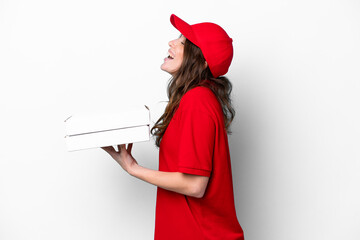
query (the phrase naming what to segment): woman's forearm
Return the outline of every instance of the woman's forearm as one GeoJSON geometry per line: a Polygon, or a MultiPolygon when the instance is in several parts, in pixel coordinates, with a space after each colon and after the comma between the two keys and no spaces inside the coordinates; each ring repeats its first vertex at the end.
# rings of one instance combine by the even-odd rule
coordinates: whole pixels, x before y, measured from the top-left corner
{"type": "Polygon", "coordinates": [[[102,147],[102,149],[109,153],[113,159],[117,161],[121,167],[131,175],[140,179],[147,182],[167,190],[194,197],[200,198],[204,195],[209,178],[210,177],[188,174],[177,172],[167,172],[152,170],[138,165],[137,161],[132,157],[131,152],[133,143],[129,143],[126,149],[125,144],[118,145],[118,152],[112,146],[102,147]]]}
{"type": "Polygon", "coordinates": [[[194,197],[201,198],[204,194],[208,179],[208,177],[186,174],[179,172],[166,172],[149,169],[136,164],[128,173],[133,176],[149,183],[155,185],[164,189],[176,192],[182,194],[194,197]]]}

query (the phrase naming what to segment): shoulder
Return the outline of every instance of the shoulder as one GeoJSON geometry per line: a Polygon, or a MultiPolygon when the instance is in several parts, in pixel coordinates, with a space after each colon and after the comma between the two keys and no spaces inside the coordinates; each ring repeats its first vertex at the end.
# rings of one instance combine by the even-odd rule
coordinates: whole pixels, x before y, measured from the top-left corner
{"type": "Polygon", "coordinates": [[[192,104],[197,103],[199,104],[207,102],[216,102],[217,100],[216,96],[215,95],[209,88],[202,86],[198,86],[186,92],[182,98],[181,101],[183,104],[192,104]]]}
{"type": "Polygon", "coordinates": [[[202,86],[198,86],[186,92],[182,98],[180,102],[179,109],[180,107],[182,111],[190,110],[195,111],[200,111],[205,112],[213,116],[216,112],[221,111],[221,106],[216,96],[212,91],[212,90],[206,87],[202,86]]]}

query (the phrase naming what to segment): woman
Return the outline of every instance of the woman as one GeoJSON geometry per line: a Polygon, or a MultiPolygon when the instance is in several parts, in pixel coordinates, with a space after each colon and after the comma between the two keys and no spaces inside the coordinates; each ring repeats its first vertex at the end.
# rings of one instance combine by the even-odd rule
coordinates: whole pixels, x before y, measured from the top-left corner
{"type": "Polygon", "coordinates": [[[172,75],[168,88],[169,102],[164,113],[151,129],[152,134],[156,137],[156,146],[160,147],[159,158],[159,171],[148,169],[140,166],[131,154],[132,142],[125,148],[125,144],[119,146],[118,153],[112,146],[103,148],[131,175],[157,186],[157,195],[155,225],[155,240],[200,240],[204,239],[229,240],[240,240],[244,239],[243,231],[237,220],[234,202],[230,156],[227,137],[227,132],[235,113],[232,107],[230,98],[231,84],[227,78],[222,76],[227,72],[232,60],[233,54],[232,40],[220,26],[212,23],[202,23],[190,25],[173,14],[169,20],[181,33],[180,37],[169,42],[169,54],[160,68],[172,75]]]}

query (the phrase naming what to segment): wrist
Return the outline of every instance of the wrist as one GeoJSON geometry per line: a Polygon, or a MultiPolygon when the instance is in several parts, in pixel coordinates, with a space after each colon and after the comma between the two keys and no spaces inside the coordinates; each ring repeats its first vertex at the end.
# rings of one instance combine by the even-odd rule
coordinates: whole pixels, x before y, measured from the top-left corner
{"type": "Polygon", "coordinates": [[[142,166],[140,166],[136,163],[134,164],[129,168],[128,173],[132,176],[136,176],[136,174],[137,170],[142,166]]]}

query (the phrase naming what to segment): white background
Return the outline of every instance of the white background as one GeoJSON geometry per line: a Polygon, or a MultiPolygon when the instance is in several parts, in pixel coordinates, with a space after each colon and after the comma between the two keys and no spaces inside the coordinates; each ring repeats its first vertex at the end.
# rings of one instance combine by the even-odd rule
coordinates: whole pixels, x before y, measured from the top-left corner
{"type": "MultiPolygon", "coordinates": [[[[56,239],[128,239],[141,240],[153,239],[156,195],[156,187],[131,177],[103,150],[97,149],[67,153],[64,140],[64,119],[77,112],[103,109],[118,111],[124,105],[145,104],[151,106],[153,122],[157,119],[164,104],[159,101],[167,101],[166,88],[170,75],[160,70],[160,66],[167,54],[168,41],[178,37],[179,33],[169,22],[170,14],[174,13],[191,24],[208,21],[220,24],[234,40],[234,59],[228,75],[233,84],[233,102],[237,114],[232,126],[233,135],[229,135],[237,215],[247,240],[339,240],[356,240],[360,238],[360,151],[360,71],[360,2],[355,0],[251,1],[164,1],[86,1],[76,0],[50,1],[0,0],[0,104],[1,108],[0,141],[0,240],[36,239],[41,240],[56,239]]],[[[154,169],[158,168],[158,150],[152,141],[133,144],[133,155],[141,165],[154,169]]]]}

